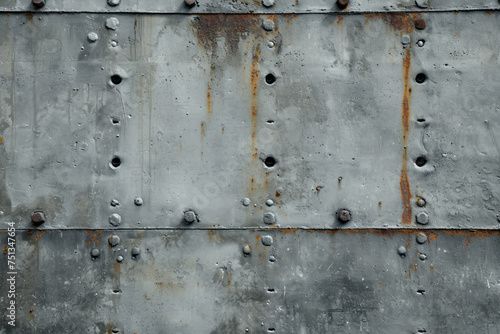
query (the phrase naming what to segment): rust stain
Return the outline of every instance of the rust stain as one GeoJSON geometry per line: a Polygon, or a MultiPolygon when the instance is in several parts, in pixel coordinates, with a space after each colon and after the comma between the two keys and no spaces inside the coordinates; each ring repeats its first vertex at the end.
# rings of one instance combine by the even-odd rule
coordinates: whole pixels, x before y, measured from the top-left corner
{"type": "Polygon", "coordinates": [[[112,334],[112,329],[113,331],[114,327],[113,323],[107,323],[108,329],[107,327],[107,332],[108,334],[112,334]]]}
{"type": "Polygon", "coordinates": [[[5,246],[4,247],[3,253],[6,254],[8,253],[8,248],[9,247],[5,246]]]}
{"type": "Polygon", "coordinates": [[[231,279],[232,275],[230,273],[228,280],[228,294],[230,291],[231,279]]]}
{"type": "Polygon", "coordinates": [[[492,12],[487,12],[488,15],[491,16],[492,12]]]}
{"type": "Polygon", "coordinates": [[[435,268],[433,266],[429,266],[431,267],[429,268],[433,270],[435,268]]]}
{"type": "Polygon", "coordinates": [[[33,321],[34,315],[34,309],[30,309],[29,313],[30,311],[30,320],[33,321]]]}
{"type": "Polygon", "coordinates": [[[2,137],[0,137],[0,144],[3,143],[4,143],[4,138],[2,137]]]}
{"type": "Polygon", "coordinates": [[[201,137],[202,141],[205,135],[205,123],[203,122],[201,122],[200,129],[201,137]]]}
{"type": "Polygon", "coordinates": [[[26,16],[26,17],[30,19],[31,24],[33,25],[33,14],[29,13],[24,15],[26,16]]]}
{"type": "Polygon", "coordinates": [[[339,14],[338,18],[337,22],[336,22],[338,26],[343,26],[343,21],[344,17],[340,15],[339,14]]]}
{"type": "Polygon", "coordinates": [[[421,17],[419,14],[397,13],[386,14],[382,13],[376,13],[374,14],[365,14],[365,25],[368,26],[369,22],[371,22],[375,19],[380,19],[386,22],[393,30],[397,31],[401,31],[407,33],[413,32],[414,28],[414,20],[421,17]]]}
{"type": "Polygon", "coordinates": [[[257,117],[258,113],[257,100],[258,81],[259,75],[258,65],[260,54],[260,44],[257,44],[252,53],[252,61],[250,73],[251,97],[251,122],[252,126],[251,135],[251,151],[253,155],[255,145],[256,136],[257,130],[257,117]]]}
{"type": "Polygon", "coordinates": [[[277,189],[275,193],[275,197],[279,199],[282,193],[282,190],[281,189],[277,189]]]}
{"type": "Polygon", "coordinates": [[[209,83],[208,81],[207,86],[207,109],[208,117],[210,120],[211,114],[211,90],[210,83],[212,81],[212,77],[209,83]]]}
{"type": "Polygon", "coordinates": [[[86,242],[87,245],[92,243],[94,242],[98,244],[102,235],[102,230],[94,230],[96,231],[91,230],[87,230],[86,232],[89,236],[92,239],[87,239],[86,242]]]}
{"type": "Polygon", "coordinates": [[[403,74],[404,88],[402,104],[402,123],[403,145],[402,167],[401,170],[400,185],[401,195],[403,202],[403,212],[401,218],[401,224],[408,225],[412,223],[412,215],[411,200],[412,196],[407,172],[407,142],[409,130],[410,100],[411,102],[411,88],[409,84],[409,80],[411,60],[411,55],[408,49],[406,51],[403,60],[403,74]]]}
{"type": "MultiPolygon", "coordinates": [[[[292,21],[292,19],[294,19],[298,17],[298,15],[296,14],[284,14],[286,15],[282,15],[286,18],[287,22],[287,25],[291,25],[292,21]]],[[[277,22],[277,18],[275,14],[275,20],[274,18],[275,23],[277,22]]],[[[298,1],[297,2],[298,4],[298,1]]]]}
{"type": "Polygon", "coordinates": [[[38,231],[36,236],[35,237],[35,243],[39,241],[38,240],[41,236],[47,232],[48,231],[38,231]]]}

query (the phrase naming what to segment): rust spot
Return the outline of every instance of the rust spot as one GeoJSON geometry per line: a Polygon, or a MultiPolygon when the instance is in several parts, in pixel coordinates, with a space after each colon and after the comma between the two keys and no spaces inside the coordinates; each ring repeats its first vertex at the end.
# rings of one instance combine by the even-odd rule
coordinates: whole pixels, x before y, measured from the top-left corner
{"type": "Polygon", "coordinates": [[[114,325],[111,323],[107,323],[108,328],[107,329],[107,334],[112,334],[112,330],[114,329],[114,325]]]}
{"type": "Polygon", "coordinates": [[[30,318],[32,322],[34,315],[34,309],[30,309],[29,313],[30,311],[30,318]]]}
{"type": "Polygon", "coordinates": [[[401,195],[403,203],[403,212],[401,218],[401,223],[406,225],[411,224],[412,220],[411,195],[411,191],[407,171],[407,142],[409,130],[410,100],[411,102],[411,88],[409,85],[409,74],[411,62],[411,54],[407,49],[403,61],[403,74],[404,88],[402,104],[402,123],[403,145],[402,167],[401,170],[400,185],[401,195]]]}
{"type": "Polygon", "coordinates": [[[380,281],[379,280],[379,285],[382,286],[382,282],[380,281]]]}
{"type": "Polygon", "coordinates": [[[200,129],[200,130],[201,135],[202,141],[205,135],[205,123],[203,122],[201,122],[200,129]]]}
{"type": "Polygon", "coordinates": [[[431,267],[429,268],[433,270],[435,268],[433,266],[429,266],[431,267]]]}
{"type": "Polygon", "coordinates": [[[252,155],[254,150],[257,130],[257,118],[258,110],[257,103],[258,77],[259,79],[258,63],[260,55],[260,44],[256,44],[258,45],[253,49],[252,56],[252,61],[250,74],[251,94],[251,122],[252,126],[251,135],[251,147],[252,155]]]}
{"type": "MultiPolygon", "coordinates": [[[[287,25],[290,25],[293,18],[294,19],[298,17],[298,15],[296,14],[284,14],[286,15],[282,15],[286,18],[287,22],[287,25]]],[[[275,20],[274,19],[275,23],[277,20],[277,16],[275,20]]],[[[298,4],[298,1],[297,2],[298,4]]]]}
{"type": "Polygon", "coordinates": [[[256,238],[258,240],[262,239],[261,238],[260,235],[257,235],[256,238]]]}
{"type": "Polygon", "coordinates": [[[94,242],[98,244],[102,235],[102,230],[94,230],[96,231],[91,230],[87,230],[86,232],[90,238],[91,239],[87,238],[86,243],[88,245],[94,242]]]}
{"type": "Polygon", "coordinates": [[[35,237],[35,242],[37,242],[40,237],[48,231],[38,231],[36,236],[35,237]]]}
{"type": "Polygon", "coordinates": [[[277,189],[275,193],[275,197],[278,198],[281,196],[282,192],[282,190],[281,189],[277,189]]]}
{"type": "Polygon", "coordinates": [[[365,21],[367,26],[370,21],[372,21],[375,19],[380,19],[386,22],[393,30],[397,31],[401,31],[407,33],[411,33],[414,29],[414,23],[412,19],[414,18],[413,14],[403,13],[393,13],[389,14],[381,13],[376,13],[374,14],[365,14],[365,21]]]}
{"type": "Polygon", "coordinates": [[[8,248],[9,247],[5,246],[4,247],[3,253],[6,254],[8,253],[8,248]]]}
{"type": "Polygon", "coordinates": [[[493,12],[487,12],[490,17],[492,13],[493,12]]]}
{"type": "Polygon", "coordinates": [[[2,137],[0,137],[0,144],[3,143],[4,143],[4,138],[2,137]]]}
{"type": "Polygon", "coordinates": [[[222,134],[224,134],[224,127],[222,127],[222,134]]]}
{"type": "Polygon", "coordinates": [[[214,54],[218,45],[217,40],[222,37],[232,53],[235,53],[238,49],[239,40],[245,40],[250,34],[254,35],[256,34],[260,35],[263,34],[259,17],[255,15],[229,15],[221,14],[215,15],[211,14],[209,15],[201,15],[195,18],[192,24],[200,46],[210,51],[214,54]]]}
{"type": "Polygon", "coordinates": [[[380,206],[381,208],[382,203],[380,200],[378,203],[379,208],[380,206]]]}
{"type": "Polygon", "coordinates": [[[232,275],[230,273],[228,280],[228,294],[230,291],[231,279],[232,275]]]}

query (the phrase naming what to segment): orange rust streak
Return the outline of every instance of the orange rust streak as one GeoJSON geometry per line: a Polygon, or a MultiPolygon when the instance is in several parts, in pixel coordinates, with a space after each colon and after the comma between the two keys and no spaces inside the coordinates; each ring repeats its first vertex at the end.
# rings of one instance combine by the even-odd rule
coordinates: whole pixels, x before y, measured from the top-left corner
{"type": "Polygon", "coordinates": [[[250,73],[250,79],[252,99],[251,106],[251,121],[252,125],[251,138],[251,151],[253,155],[254,150],[256,137],[257,127],[257,120],[258,110],[257,103],[258,77],[259,79],[258,63],[260,55],[260,44],[258,44],[254,49],[252,56],[252,61],[250,73]]]}
{"type": "Polygon", "coordinates": [[[408,49],[406,52],[405,56],[403,59],[403,72],[404,88],[402,104],[402,119],[403,147],[402,165],[401,172],[400,183],[401,195],[403,202],[403,212],[401,218],[401,223],[405,225],[411,224],[412,220],[412,210],[410,201],[412,197],[407,172],[407,143],[409,128],[410,102],[411,100],[411,88],[409,85],[409,74],[411,62],[411,55],[408,49]]]}
{"type": "Polygon", "coordinates": [[[47,232],[45,231],[39,231],[36,237],[35,238],[35,242],[37,242],[40,237],[47,232]]]}
{"type": "Polygon", "coordinates": [[[207,109],[208,117],[210,120],[211,114],[211,90],[210,83],[211,82],[207,83],[207,109]]]}
{"type": "Polygon", "coordinates": [[[30,14],[25,14],[26,17],[30,19],[32,25],[33,23],[33,14],[28,13],[30,14]]]}
{"type": "Polygon", "coordinates": [[[4,246],[4,250],[3,253],[6,254],[8,253],[8,247],[6,246],[4,246]]]}
{"type": "Polygon", "coordinates": [[[4,142],[4,138],[2,137],[0,137],[0,144],[4,142]]]}

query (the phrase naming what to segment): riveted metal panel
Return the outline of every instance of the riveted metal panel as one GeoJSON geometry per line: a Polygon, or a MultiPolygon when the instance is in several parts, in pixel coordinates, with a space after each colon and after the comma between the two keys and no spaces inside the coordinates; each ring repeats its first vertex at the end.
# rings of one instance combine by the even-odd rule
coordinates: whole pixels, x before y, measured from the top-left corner
{"type": "Polygon", "coordinates": [[[113,32],[105,28],[106,15],[85,15],[76,20],[73,15],[52,14],[36,17],[13,15],[2,17],[2,123],[2,210],[5,218],[29,229],[31,212],[44,209],[48,219],[41,228],[142,228],[213,227],[236,228],[264,227],[264,215],[269,212],[275,217],[265,222],[277,227],[336,228],[373,228],[414,226],[417,214],[424,213],[430,228],[497,228],[498,224],[498,91],[498,36],[487,33],[492,26],[498,26],[499,14],[482,12],[421,14],[271,16],[275,29],[269,33],[260,27],[265,16],[218,15],[184,16],[117,15],[119,29],[113,32]],[[339,208],[351,211],[350,224],[343,224],[335,218],[339,208]],[[183,211],[194,210],[198,221],[186,226],[183,211]],[[426,21],[426,30],[413,29],[417,19],[426,21]],[[122,160],[117,169],[110,163],[115,155],[122,160]],[[99,36],[93,44],[86,37],[92,31],[99,36]],[[120,75],[122,81],[116,85],[111,82],[112,75],[120,75]],[[268,85],[266,75],[273,74],[277,82],[268,85]],[[265,166],[267,157],[275,158],[274,167],[265,166]],[[421,72],[428,78],[424,83],[415,82],[421,72]],[[112,214],[119,214],[121,221],[109,223],[112,214]],[[143,202],[141,206],[133,203],[138,196],[143,202]],[[73,25],[61,29],[71,19],[73,25]],[[419,198],[427,202],[418,207],[419,198]]]}
{"type": "MultiPolygon", "coordinates": [[[[445,333],[454,332],[463,333],[497,331],[500,318],[494,307],[499,301],[498,289],[499,279],[494,264],[499,262],[499,233],[488,233],[427,231],[424,244],[416,243],[417,230],[397,232],[377,231],[326,232],[312,231],[292,231],[286,234],[279,231],[170,231],[164,234],[153,231],[53,231],[22,232],[18,238],[18,298],[21,303],[18,312],[18,333],[110,333],[114,330],[124,333],[270,333],[330,333],[334,332],[359,333],[445,333]],[[116,247],[109,247],[107,239],[113,233],[122,239],[116,247]],[[92,258],[90,254],[93,247],[100,250],[99,257],[92,258]],[[133,258],[131,253],[134,246],[140,249],[139,255],[133,258]],[[271,246],[264,246],[263,239],[272,236],[271,246]],[[403,258],[396,252],[400,246],[407,251],[403,258]],[[246,244],[252,248],[247,256],[242,251],[246,244]],[[123,256],[122,263],[117,262],[117,256],[123,256]]],[[[5,295],[9,285],[2,285],[2,299],[5,295]]],[[[1,269],[6,270],[6,260],[2,255],[1,269]]]]}

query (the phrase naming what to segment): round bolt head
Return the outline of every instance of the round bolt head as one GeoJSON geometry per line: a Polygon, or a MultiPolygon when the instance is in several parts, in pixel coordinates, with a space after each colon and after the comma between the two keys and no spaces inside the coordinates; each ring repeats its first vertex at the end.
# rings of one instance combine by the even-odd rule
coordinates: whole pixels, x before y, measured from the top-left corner
{"type": "Polygon", "coordinates": [[[117,262],[122,262],[124,259],[124,257],[120,255],[117,257],[117,262]]]}
{"type": "Polygon", "coordinates": [[[184,212],[184,220],[188,223],[193,223],[197,218],[195,212],[191,211],[188,211],[184,212]]]}
{"type": "Polygon", "coordinates": [[[398,254],[402,256],[403,257],[405,256],[407,251],[406,248],[407,247],[401,246],[398,249],[398,254]]]}
{"type": "Polygon", "coordinates": [[[263,222],[266,224],[270,225],[276,223],[276,217],[274,213],[268,212],[263,214],[263,222]]]}
{"type": "Polygon", "coordinates": [[[91,251],[91,255],[93,258],[97,258],[100,254],[100,250],[96,248],[93,248],[91,251]]]}
{"type": "Polygon", "coordinates": [[[267,31],[271,31],[274,30],[275,25],[273,21],[272,20],[264,19],[262,25],[263,29],[267,31]]]}
{"type": "Polygon", "coordinates": [[[98,35],[94,32],[90,32],[87,36],[88,41],[91,43],[93,43],[97,41],[98,39],[98,35]]]}
{"type": "Polygon", "coordinates": [[[116,235],[111,235],[110,237],[109,235],[108,242],[111,247],[113,247],[117,246],[120,242],[120,238],[116,235]]]}
{"type": "Polygon", "coordinates": [[[117,18],[113,17],[106,19],[106,28],[110,29],[111,30],[116,30],[118,28],[119,24],[119,22],[117,18]]]}
{"type": "Polygon", "coordinates": [[[46,3],[46,1],[44,0],[32,0],[32,2],[35,8],[39,9],[40,8],[44,7],[46,3]]]}
{"type": "Polygon", "coordinates": [[[426,235],[423,233],[419,233],[416,238],[417,243],[421,244],[425,244],[426,243],[428,239],[426,235]]]}
{"type": "Polygon", "coordinates": [[[40,211],[35,211],[37,212],[33,212],[31,218],[32,222],[36,224],[41,224],[45,222],[46,221],[46,217],[44,212],[40,211]]]}
{"type": "Polygon", "coordinates": [[[248,206],[252,203],[251,202],[249,198],[245,198],[241,201],[244,206],[248,206]]]}
{"type": "Polygon", "coordinates": [[[251,251],[251,247],[249,245],[245,245],[243,248],[243,253],[246,255],[250,255],[251,251]]]}
{"type": "Polygon", "coordinates": [[[265,246],[271,246],[273,242],[273,238],[271,236],[267,235],[261,238],[262,244],[265,246]]]}
{"type": "Polygon", "coordinates": [[[424,199],[420,198],[417,200],[417,205],[421,207],[425,206],[426,205],[426,201],[424,199]]]}
{"type": "Polygon", "coordinates": [[[410,44],[410,36],[406,35],[403,35],[401,38],[401,42],[403,45],[407,45],[410,44]]]}
{"type": "Polygon", "coordinates": [[[424,212],[421,212],[416,215],[416,222],[420,224],[424,225],[428,224],[429,220],[428,214],[424,212]]]}
{"type": "Polygon", "coordinates": [[[419,253],[419,259],[423,261],[427,259],[427,256],[425,254],[421,253],[420,255],[419,253]]]}
{"type": "Polygon", "coordinates": [[[275,44],[273,41],[269,41],[267,45],[268,45],[269,48],[272,48],[276,45],[275,44]]]}
{"type": "Polygon", "coordinates": [[[270,7],[274,5],[274,0],[262,0],[262,4],[266,7],[270,7]]]}
{"type": "Polygon", "coordinates": [[[185,1],[185,5],[189,7],[193,7],[196,3],[196,0],[183,0],[185,1]]]}
{"type": "Polygon", "coordinates": [[[140,249],[137,247],[133,247],[131,251],[131,254],[133,258],[137,258],[140,254],[140,249]]]}
{"type": "Polygon", "coordinates": [[[120,0],[107,0],[108,5],[114,7],[114,6],[118,6],[120,4],[120,0]]]}
{"type": "Polygon", "coordinates": [[[417,40],[417,44],[419,47],[423,47],[425,43],[425,41],[423,40],[419,40],[418,42],[417,40]]]}
{"type": "Polygon", "coordinates": [[[343,8],[344,8],[348,5],[349,1],[347,0],[337,0],[336,2],[338,6],[338,7],[343,8]]]}
{"type": "Polygon", "coordinates": [[[267,199],[266,201],[266,205],[268,206],[272,206],[274,203],[271,199],[267,199]]]}
{"type": "Polygon", "coordinates": [[[276,262],[276,257],[272,255],[269,257],[269,261],[272,262],[276,262]]]}
{"type": "Polygon", "coordinates": [[[425,20],[421,19],[418,19],[414,21],[415,28],[419,30],[422,30],[426,28],[426,24],[425,20]]]}
{"type": "Polygon", "coordinates": [[[113,226],[119,226],[121,223],[121,216],[119,214],[113,213],[109,218],[109,223],[113,226]]]}
{"type": "Polygon", "coordinates": [[[342,210],[337,211],[336,215],[339,220],[345,223],[351,220],[351,215],[350,211],[345,209],[340,209],[342,210]]]}
{"type": "Polygon", "coordinates": [[[144,205],[142,204],[144,203],[142,198],[138,197],[137,196],[134,200],[134,204],[138,206],[144,205]]]}

